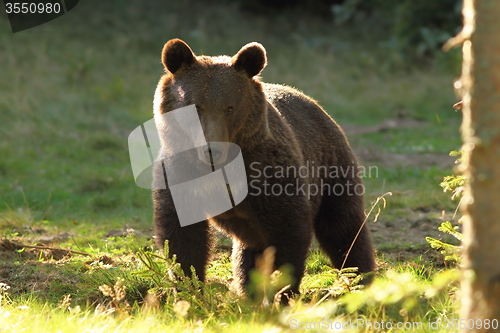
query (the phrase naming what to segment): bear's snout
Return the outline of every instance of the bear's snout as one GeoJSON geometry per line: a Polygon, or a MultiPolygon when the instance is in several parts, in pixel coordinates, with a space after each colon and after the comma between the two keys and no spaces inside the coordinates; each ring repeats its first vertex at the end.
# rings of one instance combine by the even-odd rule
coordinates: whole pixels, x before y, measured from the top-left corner
{"type": "Polygon", "coordinates": [[[201,160],[207,164],[212,165],[216,165],[224,163],[227,157],[225,144],[218,142],[211,142],[205,146],[201,147],[198,151],[200,160],[201,160]]]}

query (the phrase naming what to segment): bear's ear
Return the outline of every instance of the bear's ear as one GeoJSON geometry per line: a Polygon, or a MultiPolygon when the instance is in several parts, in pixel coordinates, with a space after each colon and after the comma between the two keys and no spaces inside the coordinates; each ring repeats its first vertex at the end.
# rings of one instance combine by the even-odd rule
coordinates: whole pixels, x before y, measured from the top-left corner
{"type": "Polygon", "coordinates": [[[238,71],[242,71],[246,73],[250,78],[258,74],[263,70],[267,63],[266,52],[264,47],[258,43],[254,42],[248,44],[241,48],[239,52],[232,58],[232,63],[234,68],[238,71]]]}
{"type": "Polygon", "coordinates": [[[172,39],[165,44],[163,48],[162,55],[162,62],[164,66],[170,73],[174,74],[184,65],[191,66],[196,60],[195,56],[190,47],[183,41],[179,39],[172,39]]]}

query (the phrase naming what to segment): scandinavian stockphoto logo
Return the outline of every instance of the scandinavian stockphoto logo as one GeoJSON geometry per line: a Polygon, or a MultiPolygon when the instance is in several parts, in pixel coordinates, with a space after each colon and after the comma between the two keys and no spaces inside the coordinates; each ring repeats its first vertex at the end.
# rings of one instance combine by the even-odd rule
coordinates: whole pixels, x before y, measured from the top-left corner
{"type": "Polygon", "coordinates": [[[65,14],[74,8],[78,4],[79,0],[47,0],[43,1],[39,0],[22,1],[16,1],[4,0],[5,10],[7,14],[13,33],[19,32],[25,30],[35,27],[53,20],[65,14]]]}
{"type": "Polygon", "coordinates": [[[128,139],[130,158],[135,181],[138,186],[148,189],[164,189],[169,187],[181,226],[187,226],[216,216],[229,210],[240,203],[248,195],[248,187],[245,168],[241,151],[238,145],[226,142],[206,142],[198,114],[195,105],[185,107],[168,112],[146,122],[132,131],[128,139]]]}

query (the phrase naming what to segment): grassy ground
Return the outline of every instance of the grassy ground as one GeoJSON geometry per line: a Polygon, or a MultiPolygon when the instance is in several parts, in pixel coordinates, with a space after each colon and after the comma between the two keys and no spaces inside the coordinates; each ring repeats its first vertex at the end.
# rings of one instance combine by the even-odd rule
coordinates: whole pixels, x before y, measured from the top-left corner
{"type": "MultiPolygon", "coordinates": [[[[454,288],[449,275],[435,276],[443,264],[425,244],[424,236],[434,233],[439,222],[453,213],[454,205],[438,186],[443,176],[452,173],[450,164],[411,163],[426,155],[441,156],[460,146],[458,130],[460,116],[450,108],[455,101],[451,83],[457,75],[456,54],[440,54],[433,62],[423,65],[408,64],[375,29],[339,26],[312,18],[284,14],[269,18],[241,12],[234,3],[201,4],[193,2],[125,6],[118,2],[82,1],[72,12],[48,24],[12,35],[5,16],[0,16],[0,234],[5,240],[0,246],[0,283],[9,284],[10,290],[0,293],[0,332],[58,331],[132,331],[187,330],[270,332],[291,329],[290,319],[310,320],[326,317],[340,321],[359,319],[430,322],[455,318],[454,288]],[[304,298],[285,311],[252,303],[229,293],[230,267],[227,251],[220,247],[209,270],[209,286],[206,294],[174,292],[167,277],[156,281],[154,273],[139,258],[141,251],[152,251],[150,192],[134,186],[127,149],[127,137],[131,130],[152,117],[152,95],[162,71],[159,54],[167,39],[182,37],[198,54],[234,54],[245,43],[258,40],[267,48],[269,64],[263,74],[264,81],[293,85],[318,100],[340,125],[371,126],[396,117],[422,121],[420,126],[349,135],[350,141],[365,164],[377,164],[378,176],[367,179],[367,211],[381,193],[394,192],[373,228],[381,269],[374,291],[347,303],[321,300],[326,293],[341,294],[351,289],[348,275],[331,270],[322,254],[314,253],[309,260],[303,287],[304,298]],[[124,279],[126,298],[120,301],[103,295],[98,286],[115,284],[119,276],[124,279]],[[81,251],[87,255],[47,249],[21,249],[12,242],[81,251]],[[142,301],[149,291],[162,295],[157,301],[167,304],[159,308],[142,301]],[[375,292],[386,283],[404,287],[388,290],[389,301],[375,292]],[[411,162],[401,166],[386,161],[396,154],[411,162]],[[381,154],[382,158],[370,160],[363,149],[381,154]],[[186,315],[182,308],[182,299],[191,305],[186,315]],[[69,293],[73,300],[62,301],[69,293]]],[[[261,281],[259,287],[269,290],[268,282],[261,281]]]]}

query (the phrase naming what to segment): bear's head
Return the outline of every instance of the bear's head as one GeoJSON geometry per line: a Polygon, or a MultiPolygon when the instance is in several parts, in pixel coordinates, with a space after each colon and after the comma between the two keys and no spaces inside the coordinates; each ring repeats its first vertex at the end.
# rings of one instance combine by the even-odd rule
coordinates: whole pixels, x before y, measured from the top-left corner
{"type": "Polygon", "coordinates": [[[169,124],[162,124],[164,113],[194,104],[207,142],[213,143],[198,150],[199,157],[208,163],[219,164],[224,162],[227,157],[227,150],[223,142],[235,143],[243,147],[249,148],[270,134],[267,121],[267,104],[260,80],[258,76],[266,65],[266,51],[260,43],[250,43],[241,48],[237,54],[232,57],[224,56],[196,56],[188,45],[180,39],[173,39],[166,43],[163,49],[161,58],[166,73],[161,79],[156,90],[154,102],[155,119],[161,135],[162,129],[168,130],[169,124]],[[210,163],[209,152],[213,159],[210,163]]]}

